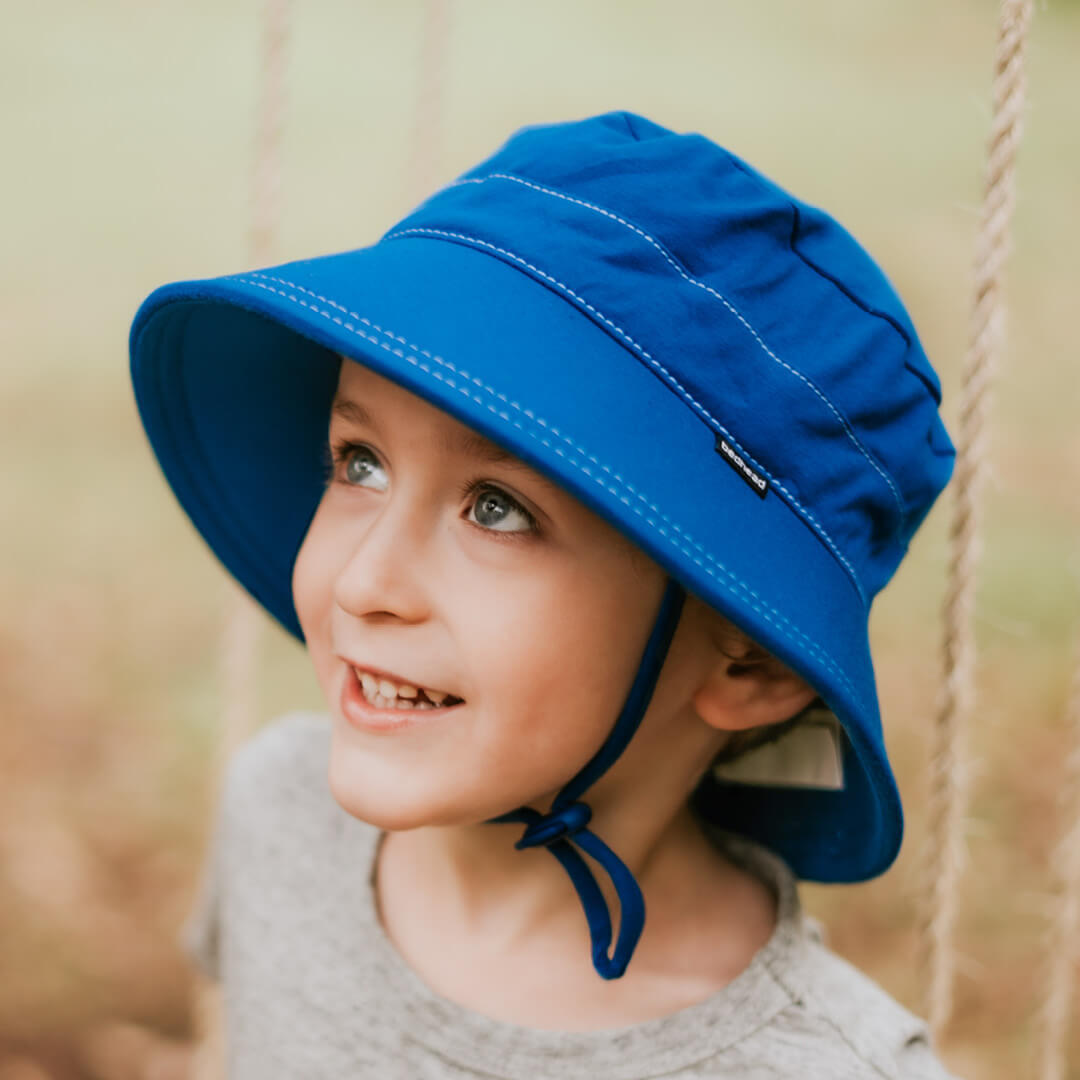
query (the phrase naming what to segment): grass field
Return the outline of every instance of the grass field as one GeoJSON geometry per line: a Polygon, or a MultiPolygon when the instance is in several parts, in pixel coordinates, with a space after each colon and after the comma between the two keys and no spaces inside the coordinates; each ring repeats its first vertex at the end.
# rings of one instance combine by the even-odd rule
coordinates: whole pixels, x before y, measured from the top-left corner
{"type": "MultiPolygon", "coordinates": [[[[71,1047],[87,1024],[124,1017],[180,1037],[190,1030],[190,974],[174,938],[193,893],[212,800],[212,764],[220,717],[219,639],[234,588],[176,505],[143,438],[128,384],[126,334],[138,302],[160,282],[245,268],[258,32],[255,2],[59,0],[14,6],[0,41],[3,225],[0,235],[0,536],[0,770],[0,1077],[32,1076],[4,1066],[4,1053],[36,1055],[54,1077],[83,1077],[71,1047]]],[[[906,302],[944,385],[944,421],[954,433],[960,364],[965,350],[997,13],[990,0],[838,0],[714,3],[703,0],[551,0],[544,4],[458,0],[450,46],[441,183],[475,163],[519,126],[625,107],[725,144],[792,191],[835,214],[878,259],[906,302]]],[[[1080,288],[1079,4],[1040,2],[1034,16],[1008,296],[1008,346],[996,378],[978,600],[979,684],[955,1016],[940,1049],[957,1074],[995,1080],[1034,1074],[1045,917],[1054,884],[1048,860],[1058,825],[1054,807],[1065,755],[1064,702],[1080,620],[1080,341],[1072,321],[1080,288]]],[[[282,173],[279,260],[369,243],[416,202],[407,180],[422,5],[372,2],[296,4],[282,173]]],[[[940,674],[939,621],[951,500],[946,492],[873,609],[872,630],[887,737],[905,801],[908,829],[902,856],[885,876],[860,886],[804,886],[804,902],[829,925],[832,944],[918,1012],[921,976],[912,961],[929,730],[940,674]]],[[[259,718],[321,703],[303,651],[268,623],[260,643],[259,718]]],[[[1080,1021],[1072,1029],[1071,1077],[1080,1077],[1080,1021]]]]}

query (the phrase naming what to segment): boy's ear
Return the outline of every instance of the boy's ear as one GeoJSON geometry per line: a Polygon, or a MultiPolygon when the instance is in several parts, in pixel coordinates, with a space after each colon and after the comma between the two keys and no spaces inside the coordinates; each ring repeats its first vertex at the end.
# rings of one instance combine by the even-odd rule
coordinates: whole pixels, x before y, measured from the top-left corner
{"type": "Polygon", "coordinates": [[[801,678],[773,658],[761,660],[735,660],[720,655],[705,680],[691,699],[693,707],[705,723],[719,730],[743,730],[780,722],[793,716],[807,706],[818,694],[801,678]]]}

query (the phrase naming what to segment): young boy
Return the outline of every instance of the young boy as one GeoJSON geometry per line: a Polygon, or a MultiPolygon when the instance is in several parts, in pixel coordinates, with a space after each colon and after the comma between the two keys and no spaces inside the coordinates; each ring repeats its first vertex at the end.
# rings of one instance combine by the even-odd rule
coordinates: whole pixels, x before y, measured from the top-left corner
{"type": "Polygon", "coordinates": [[[140,414],[167,479],[212,550],[273,617],[306,644],[330,712],[281,716],[233,757],[213,840],[210,882],[182,936],[193,957],[223,985],[232,1077],[946,1077],[923,1023],[827,948],[799,905],[796,880],[859,881],[884,872],[900,849],[902,810],[884,746],[867,631],[868,610],[952,472],[954,450],[939,416],[940,386],[900,300],[871,258],[839,224],[700,134],[677,134],[634,113],[612,112],[573,122],[526,127],[366,248],[247,274],[161,287],[142,304],[131,333],[132,375],[140,414]]]}

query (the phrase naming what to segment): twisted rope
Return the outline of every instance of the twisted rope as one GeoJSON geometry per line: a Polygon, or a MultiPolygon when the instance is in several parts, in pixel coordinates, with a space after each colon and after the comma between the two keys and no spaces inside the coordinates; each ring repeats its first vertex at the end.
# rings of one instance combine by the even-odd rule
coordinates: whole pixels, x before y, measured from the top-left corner
{"type": "MultiPolygon", "coordinates": [[[[265,0],[262,12],[263,23],[258,104],[252,172],[248,244],[251,261],[261,266],[269,263],[280,214],[281,136],[283,125],[290,0],[265,0]]],[[[256,727],[255,689],[260,616],[253,598],[236,586],[229,598],[220,656],[223,704],[222,734],[217,746],[213,791],[221,793],[226,765],[236,748],[250,736],[256,727]]],[[[224,1037],[220,986],[202,980],[197,987],[195,1005],[196,1046],[191,1065],[192,1080],[221,1080],[225,1075],[224,1037]]]]}
{"type": "Polygon", "coordinates": [[[921,929],[925,1011],[932,1031],[938,1035],[948,1021],[953,1006],[954,938],[960,878],[966,859],[964,824],[970,780],[967,728],[974,697],[975,640],[973,623],[976,565],[981,553],[980,514],[991,379],[1003,338],[1004,318],[1001,279],[1009,248],[1009,230],[1015,199],[1015,155],[1021,132],[1025,89],[1023,50],[1032,7],[1031,0],[1001,0],[993,92],[993,112],[982,217],[976,245],[974,302],[970,324],[970,342],[963,370],[955,470],[953,479],[954,513],[950,533],[950,562],[944,610],[944,679],[935,720],[928,806],[928,839],[923,895],[928,901],[921,929]]]}
{"type": "Polygon", "coordinates": [[[1052,861],[1058,875],[1058,902],[1048,929],[1046,990],[1041,1013],[1042,1045],[1041,1080],[1064,1080],[1066,1040],[1079,949],[1077,943],[1080,938],[1080,636],[1078,636],[1076,659],[1070,695],[1066,707],[1066,723],[1071,732],[1072,745],[1066,762],[1058,801],[1061,826],[1061,834],[1052,861]]]}
{"type": "Polygon", "coordinates": [[[446,95],[446,75],[451,13],[451,0],[426,0],[424,12],[418,68],[419,77],[415,104],[411,148],[406,187],[414,195],[413,202],[417,203],[428,196],[437,186],[437,175],[442,156],[443,106],[446,95]]]}
{"type": "Polygon", "coordinates": [[[290,7],[290,0],[264,0],[260,84],[252,173],[249,237],[249,250],[253,262],[262,265],[269,261],[280,216],[281,175],[281,137],[285,107],[285,90],[290,7]]]}
{"type": "MultiPolygon", "coordinates": [[[[248,241],[251,261],[262,266],[270,261],[273,241],[280,215],[281,141],[284,114],[286,51],[289,28],[289,0],[264,0],[259,98],[252,171],[250,219],[248,241]]],[[[255,687],[256,659],[260,622],[258,610],[250,595],[237,589],[230,601],[222,645],[221,666],[224,705],[223,738],[219,745],[219,778],[234,749],[251,734],[256,725],[255,687]]]]}

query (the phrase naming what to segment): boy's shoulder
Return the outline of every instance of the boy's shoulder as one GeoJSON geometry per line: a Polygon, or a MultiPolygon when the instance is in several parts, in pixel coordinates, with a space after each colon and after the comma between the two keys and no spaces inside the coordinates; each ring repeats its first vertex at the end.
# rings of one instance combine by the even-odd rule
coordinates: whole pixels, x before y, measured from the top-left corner
{"type": "Polygon", "coordinates": [[[239,950],[258,893],[280,897],[278,877],[282,865],[294,866],[302,857],[316,860],[340,830],[340,816],[327,783],[330,731],[330,716],[298,711],[285,714],[263,726],[235,749],[226,763],[198,892],[178,939],[197,966],[214,979],[221,978],[222,924],[232,925],[230,949],[239,950]]]}
{"type": "Polygon", "coordinates": [[[799,1027],[804,1024],[814,1027],[830,1040],[846,1046],[853,1056],[874,1070],[870,1075],[899,1080],[954,1080],[937,1055],[927,1023],[903,1005],[873,979],[830,948],[817,921],[809,918],[803,962],[790,970],[780,968],[770,972],[790,995],[795,1007],[785,1011],[783,1023],[799,1027]]]}
{"type": "Polygon", "coordinates": [[[746,837],[713,828],[709,833],[724,852],[773,887],[779,900],[779,923],[772,939],[758,953],[751,967],[767,974],[752,1006],[759,1016],[770,1018],[732,1052],[750,1061],[769,1060],[777,1070],[810,1077],[850,1078],[861,1077],[895,1080],[955,1080],[936,1055],[928,1025],[856,966],[831,949],[823,923],[805,911],[793,872],[777,854],[746,837]]]}
{"type": "Polygon", "coordinates": [[[330,715],[314,711],[298,710],[282,714],[265,724],[234,751],[226,766],[222,796],[223,814],[231,828],[250,838],[256,835],[276,838],[275,844],[308,844],[320,839],[325,841],[342,829],[346,815],[333,797],[328,780],[331,734],[330,715]]]}
{"type": "Polygon", "coordinates": [[[316,768],[325,775],[331,736],[329,715],[312,710],[295,710],[280,715],[266,723],[240,745],[229,760],[226,773],[231,783],[249,783],[256,779],[273,779],[285,782],[290,775],[310,781],[316,768]]]}

